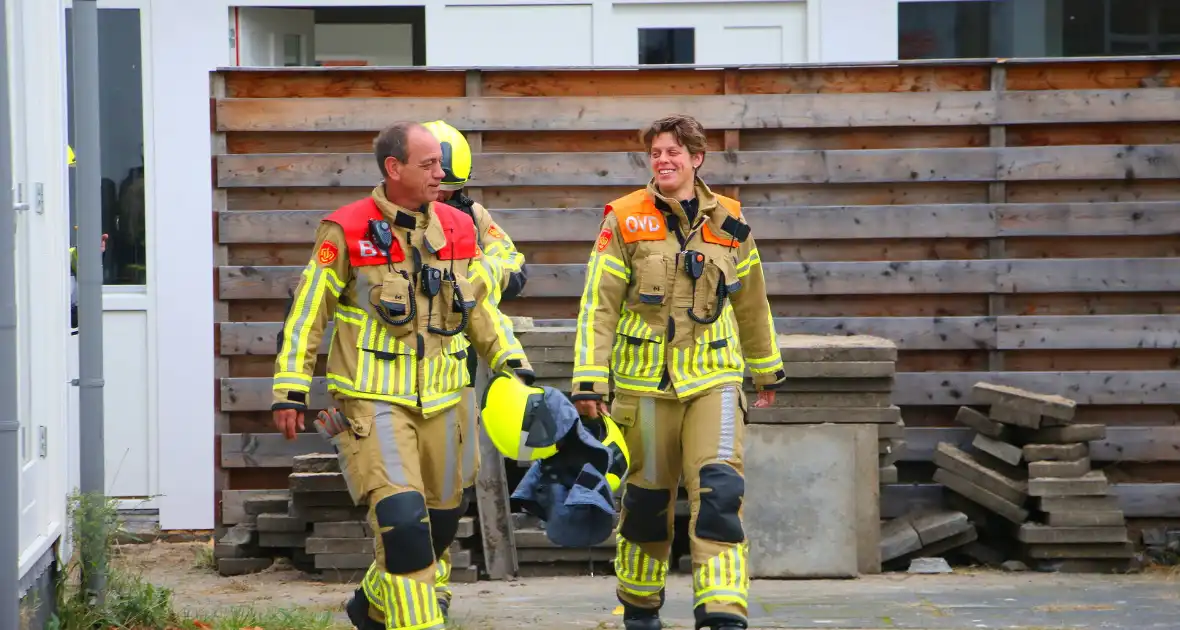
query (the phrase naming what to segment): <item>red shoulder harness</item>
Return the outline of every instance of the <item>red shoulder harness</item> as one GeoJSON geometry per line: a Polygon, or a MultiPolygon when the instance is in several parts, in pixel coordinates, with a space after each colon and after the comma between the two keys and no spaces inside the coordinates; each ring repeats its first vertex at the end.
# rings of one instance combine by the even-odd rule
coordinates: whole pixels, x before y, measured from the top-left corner
{"type": "Polygon", "coordinates": [[[438,202],[433,202],[432,207],[435,217],[439,221],[446,240],[446,245],[435,255],[441,260],[459,260],[475,258],[477,252],[475,224],[472,218],[467,214],[444,203],[438,202]]]}
{"type": "MultiPolygon", "coordinates": [[[[345,235],[350,264],[355,267],[384,264],[386,260],[372,242],[369,233],[369,220],[383,218],[376,203],[370,196],[342,207],[323,219],[340,225],[345,235]]],[[[389,262],[397,263],[405,260],[405,255],[398,241],[394,239],[390,252],[389,262]]]]}

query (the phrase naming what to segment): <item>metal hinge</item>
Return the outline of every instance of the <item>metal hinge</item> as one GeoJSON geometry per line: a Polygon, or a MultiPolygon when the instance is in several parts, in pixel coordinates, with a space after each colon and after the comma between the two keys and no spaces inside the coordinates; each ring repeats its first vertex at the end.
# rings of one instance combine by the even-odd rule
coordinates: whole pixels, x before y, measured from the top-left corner
{"type": "Polygon", "coordinates": [[[47,426],[39,426],[39,442],[40,458],[47,458],[48,451],[47,432],[47,426]]]}
{"type": "Polygon", "coordinates": [[[35,184],[34,201],[38,214],[43,214],[45,210],[44,189],[44,184],[39,182],[35,184]]]}

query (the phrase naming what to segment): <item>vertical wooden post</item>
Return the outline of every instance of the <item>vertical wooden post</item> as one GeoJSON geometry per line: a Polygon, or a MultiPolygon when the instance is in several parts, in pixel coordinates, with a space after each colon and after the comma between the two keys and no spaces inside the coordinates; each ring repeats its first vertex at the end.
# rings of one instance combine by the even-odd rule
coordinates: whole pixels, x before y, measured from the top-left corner
{"type": "MultiPolygon", "coordinates": [[[[481,430],[479,441],[481,464],[476,483],[477,506],[482,537],[484,562],[489,578],[495,580],[514,579],[519,573],[511,514],[511,510],[504,458],[491,441],[486,432],[481,430]]],[[[475,394],[478,402],[490,379],[490,369],[481,357],[476,372],[475,394]]]]}
{"type": "MultiPolygon", "coordinates": [[[[221,411],[220,403],[221,379],[230,377],[230,358],[220,356],[220,323],[230,321],[228,302],[220,300],[218,267],[228,264],[228,247],[219,241],[219,216],[227,207],[227,192],[217,187],[216,167],[211,177],[214,185],[212,213],[213,229],[214,267],[210,270],[213,275],[214,321],[214,353],[215,371],[213,384],[215,425],[214,432],[214,473],[215,479],[214,510],[215,520],[214,525],[215,537],[219,539],[228,528],[223,524],[221,503],[223,491],[229,487],[229,472],[221,467],[220,453],[222,436],[230,431],[229,413],[221,411]]],[[[226,96],[225,77],[219,73],[214,73],[210,78],[212,128],[216,130],[216,100],[226,96]]],[[[211,148],[213,156],[228,154],[226,137],[224,133],[214,131],[211,135],[211,148]]]]}
{"type": "MultiPolygon", "coordinates": [[[[514,579],[519,573],[511,514],[507,476],[503,456],[490,440],[485,431],[481,430],[479,443],[481,462],[476,485],[477,505],[482,537],[484,562],[489,578],[495,580],[514,579]]],[[[475,389],[476,401],[480,400],[490,378],[490,370],[482,356],[477,366],[475,389]]],[[[466,97],[478,97],[481,92],[481,73],[477,69],[466,72],[466,97]]],[[[465,134],[474,157],[482,152],[482,133],[470,131],[465,134]]],[[[475,202],[483,203],[482,189],[468,187],[466,192],[475,202]]],[[[473,165],[473,172],[480,167],[476,161],[473,165]]],[[[477,419],[479,406],[477,401],[477,419]]]]}
{"type": "MultiPolygon", "coordinates": [[[[990,85],[993,96],[998,104],[1006,88],[1006,67],[999,61],[991,66],[990,85]]],[[[993,181],[989,186],[987,199],[990,204],[1006,204],[1006,184],[1001,181],[993,181]]],[[[988,314],[993,320],[993,327],[997,317],[1005,314],[1005,296],[991,293],[988,297],[988,314]]],[[[993,148],[1003,148],[1006,144],[1006,129],[1001,123],[989,127],[989,146],[993,148]]],[[[1000,259],[1006,257],[1005,242],[1003,238],[993,238],[988,240],[988,259],[1000,259]]],[[[988,371],[1003,371],[1003,353],[997,348],[993,348],[988,355],[988,371]]]]}

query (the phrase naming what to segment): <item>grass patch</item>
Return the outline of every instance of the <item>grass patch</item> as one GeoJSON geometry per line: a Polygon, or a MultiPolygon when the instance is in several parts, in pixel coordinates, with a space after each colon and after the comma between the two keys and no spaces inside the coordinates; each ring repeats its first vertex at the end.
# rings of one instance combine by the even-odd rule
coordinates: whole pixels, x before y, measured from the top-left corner
{"type": "Polygon", "coordinates": [[[217,572],[217,562],[214,553],[214,547],[211,540],[208,545],[202,545],[194,550],[193,568],[195,569],[213,572],[217,572]]]}
{"type": "MultiPolygon", "coordinates": [[[[242,606],[210,612],[180,611],[176,608],[172,590],[148,582],[136,568],[113,569],[111,561],[120,530],[116,500],[101,496],[75,494],[69,498],[69,513],[75,553],[64,568],[56,586],[56,611],[46,626],[50,630],[349,630],[351,624],[336,622],[331,611],[322,609],[242,606]]],[[[203,546],[194,558],[194,566],[215,568],[212,545],[203,546]]]]}

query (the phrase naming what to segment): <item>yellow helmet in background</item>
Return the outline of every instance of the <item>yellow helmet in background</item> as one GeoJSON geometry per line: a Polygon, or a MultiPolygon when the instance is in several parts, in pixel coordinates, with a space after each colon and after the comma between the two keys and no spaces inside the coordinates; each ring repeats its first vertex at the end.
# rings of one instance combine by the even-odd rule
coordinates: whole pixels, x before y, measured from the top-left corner
{"type": "Polygon", "coordinates": [[[442,145],[442,168],[444,172],[441,189],[451,191],[460,190],[466,185],[472,171],[472,155],[470,147],[463,134],[447,123],[441,120],[423,123],[442,145]]]}
{"type": "Polygon", "coordinates": [[[530,461],[551,456],[557,452],[556,424],[543,403],[544,389],[526,385],[517,377],[504,373],[498,373],[492,378],[484,392],[481,417],[482,424],[491,441],[504,456],[521,461],[530,461]]]}
{"type": "Polygon", "coordinates": [[[68,166],[72,167],[76,166],[76,158],[75,153],[71,146],[67,144],[67,154],[68,166]]]}

